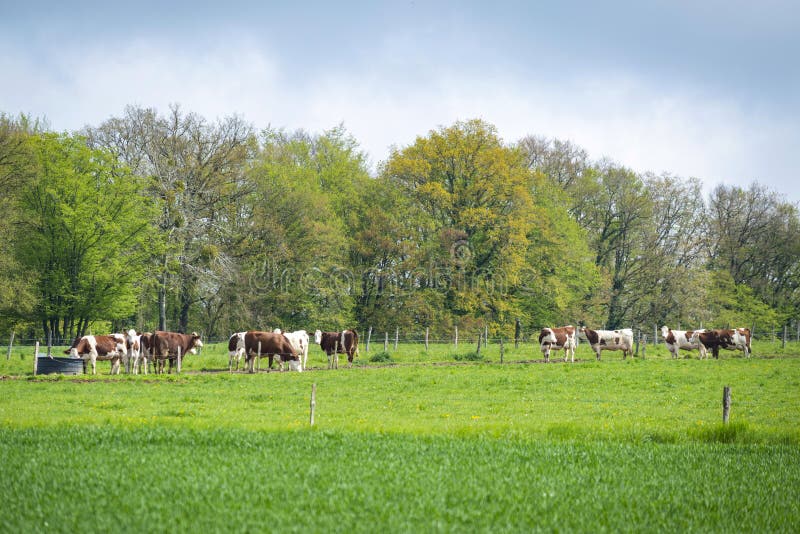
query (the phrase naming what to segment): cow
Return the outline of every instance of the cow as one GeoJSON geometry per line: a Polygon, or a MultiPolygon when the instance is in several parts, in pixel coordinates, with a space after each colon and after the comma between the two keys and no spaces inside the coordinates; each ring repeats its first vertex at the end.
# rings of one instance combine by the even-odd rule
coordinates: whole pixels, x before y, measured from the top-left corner
{"type": "Polygon", "coordinates": [[[601,350],[622,350],[624,360],[631,351],[633,344],[633,331],[629,328],[610,331],[608,330],[592,330],[582,326],[581,332],[586,338],[589,343],[596,354],[596,360],[601,360],[601,350]]]}
{"type": "Polygon", "coordinates": [[[153,334],[149,332],[139,334],[141,347],[140,352],[141,364],[140,366],[143,370],[143,374],[148,374],[148,362],[152,360],[152,338],[153,334]]]}
{"type": "Polygon", "coordinates": [[[357,331],[352,329],[339,332],[323,332],[320,330],[315,330],[315,343],[319,344],[328,357],[328,369],[334,368],[338,369],[338,354],[347,354],[348,358],[349,366],[352,366],[354,355],[358,353],[358,336],[357,331]]]}
{"type": "Polygon", "coordinates": [[[302,364],[302,368],[306,370],[309,346],[309,337],[306,330],[299,330],[292,332],[283,332],[281,329],[277,328],[272,332],[277,333],[281,333],[289,340],[299,357],[301,357],[302,364]]]}
{"type": "Polygon", "coordinates": [[[700,349],[700,345],[699,341],[692,341],[695,332],[704,332],[706,329],[691,330],[687,331],[677,330],[672,330],[666,326],[662,326],[661,333],[667,347],[673,358],[679,358],[679,349],[690,350],[700,349]]]}
{"type": "Polygon", "coordinates": [[[238,371],[241,359],[245,356],[245,336],[246,332],[239,332],[231,335],[228,342],[229,358],[229,372],[232,372],[232,365],[234,358],[236,361],[236,370],[238,371]]]}
{"type": "Polygon", "coordinates": [[[112,334],[108,335],[91,335],[79,337],[75,339],[69,349],[63,352],[74,358],[83,358],[85,368],[86,362],[91,362],[92,374],[96,374],[96,360],[107,360],[111,361],[111,374],[119,374],[121,361],[124,356],[127,352],[127,348],[125,336],[121,334],[112,334]]]}
{"type": "Polygon", "coordinates": [[[163,373],[164,369],[164,361],[169,359],[169,374],[172,371],[173,363],[177,358],[179,353],[183,357],[188,354],[197,354],[197,349],[203,346],[200,336],[195,332],[189,335],[180,333],[160,331],[157,331],[151,335],[151,345],[152,357],[158,373],[163,373]]]}
{"type": "Polygon", "coordinates": [[[571,361],[574,362],[574,353],[576,344],[575,339],[575,327],[568,325],[563,327],[552,328],[546,327],[541,330],[539,336],[539,340],[542,353],[544,354],[545,362],[549,362],[549,359],[551,350],[564,350],[564,361],[567,361],[568,355],[571,356],[571,361]]]}
{"type": "Polygon", "coordinates": [[[127,347],[127,351],[123,359],[126,371],[126,373],[132,374],[137,374],[139,370],[139,363],[141,352],[141,334],[137,333],[135,329],[130,329],[125,333],[127,347]]]}
{"type": "Polygon", "coordinates": [[[272,368],[273,357],[277,356],[281,366],[281,370],[283,370],[283,362],[288,360],[290,370],[302,371],[301,361],[290,341],[282,334],[272,332],[254,331],[248,331],[245,335],[245,353],[247,360],[249,372],[254,373],[254,368],[255,358],[266,355],[269,357],[269,368],[272,368]]]}
{"type": "Polygon", "coordinates": [[[708,330],[701,332],[695,332],[692,338],[693,342],[699,342],[700,358],[706,358],[708,349],[711,349],[715,359],[719,359],[719,349],[722,348],[728,350],[740,350],[744,352],[745,357],[750,357],[751,353],[751,331],[747,328],[738,328],[734,329],[718,329],[708,330]]]}

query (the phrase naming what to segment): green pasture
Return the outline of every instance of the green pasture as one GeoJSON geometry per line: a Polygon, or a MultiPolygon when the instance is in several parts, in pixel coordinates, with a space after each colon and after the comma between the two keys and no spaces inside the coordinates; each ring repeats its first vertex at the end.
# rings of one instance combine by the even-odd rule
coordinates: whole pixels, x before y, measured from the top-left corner
{"type": "Polygon", "coordinates": [[[800,529],[800,361],[789,348],[782,354],[755,344],[752,359],[727,351],[720,360],[670,359],[662,345],[647,348],[646,358],[621,359],[620,353],[604,353],[600,363],[581,345],[574,365],[557,360],[545,366],[535,345],[505,346],[502,366],[496,344],[482,350],[482,360],[470,354],[474,347],[402,345],[374,363],[368,360],[383,351],[382,343],[363,351],[351,370],[341,358],[339,370],[328,370],[325,356],[314,346],[308,373],[228,373],[225,346],[206,346],[200,355],[187,357],[182,375],[108,376],[109,362],[98,363],[98,376],[32,376],[32,359],[25,347],[0,366],[0,498],[4,503],[0,531],[207,531],[400,532],[597,531],[796,532],[800,529]],[[731,424],[721,424],[722,387],[732,387],[731,424]],[[308,425],[312,384],[316,387],[315,426],[308,425]]]}

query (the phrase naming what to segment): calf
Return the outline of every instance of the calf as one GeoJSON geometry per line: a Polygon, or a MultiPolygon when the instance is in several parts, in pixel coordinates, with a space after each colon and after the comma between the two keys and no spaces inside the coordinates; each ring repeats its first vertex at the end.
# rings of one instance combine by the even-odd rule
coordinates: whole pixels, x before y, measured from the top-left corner
{"type": "Polygon", "coordinates": [[[623,350],[623,360],[630,353],[633,345],[633,332],[630,328],[610,331],[606,330],[592,330],[582,326],[581,331],[589,343],[596,354],[596,360],[601,360],[601,350],[623,350]]]}
{"type": "Polygon", "coordinates": [[[571,361],[574,362],[575,340],[575,327],[569,325],[564,327],[552,328],[545,327],[540,331],[539,339],[541,350],[544,355],[545,362],[549,362],[549,358],[551,350],[564,350],[564,360],[566,363],[568,355],[571,356],[571,361]]]}
{"type": "Polygon", "coordinates": [[[302,368],[305,370],[307,363],[309,344],[309,338],[308,333],[304,330],[300,330],[292,332],[283,332],[279,329],[275,328],[274,333],[282,333],[290,342],[298,355],[302,360],[302,368]]]}
{"type": "Polygon", "coordinates": [[[238,371],[240,362],[243,356],[245,356],[245,336],[246,332],[238,332],[230,336],[228,345],[229,355],[229,372],[232,372],[232,364],[234,359],[236,359],[236,370],[238,371]]]}
{"type": "Polygon", "coordinates": [[[121,334],[112,334],[110,335],[84,336],[75,339],[70,348],[64,351],[67,354],[74,358],[83,358],[85,367],[87,361],[91,363],[92,371],[92,375],[96,374],[96,360],[107,360],[111,361],[111,374],[119,374],[121,360],[127,352],[127,348],[125,336],[121,334]]]}
{"type": "Polygon", "coordinates": [[[699,333],[705,331],[705,329],[692,330],[688,331],[674,330],[670,329],[666,326],[661,327],[662,336],[668,349],[672,355],[673,359],[679,357],[679,349],[690,350],[700,349],[700,345],[699,341],[693,341],[695,332],[699,333]]]}
{"type": "Polygon", "coordinates": [[[197,354],[197,349],[204,346],[198,334],[193,332],[191,335],[173,332],[157,331],[151,335],[152,357],[157,368],[157,373],[163,373],[165,360],[169,360],[169,373],[171,373],[173,362],[177,359],[179,352],[182,358],[189,353],[193,354],[197,354]]]}
{"type": "Polygon", "coordinates": [[[358,351],[358,335],[356,330],[345,330],[341,332],[323,332],[317,329],[315,332],[315,343],[319,344],[322,349],[327,355],[329,364],[327,368],[338,368],[338,354],[347,354],[348,358],[349,366],[352,366],[354,356],[358,351]]]}
{"type": "Polygon", "coordinates": [[[290,370],[303,371],[298,357],[290,341],[282,334],[272,332],[252,331],[248,331],[245,335],[245,352],[250,373],[254,372],[255,357],[267,355],[269,358],[269,368],[272,368],[273,357],[276,355],[281,363],[281,370],[283,370],[283,361],[288,361],[290,370]]]}
{"type": "Polygon", "coordinates": [[[141,367],[143,374],[148,374],[148,362],[152,360],[152,338],[153,334],[149,332],[140,334],[140,342],[141,350],[140,348],[141,367]]]}
{"type": "Polygon", "coordinates": [[[749,328],[738,328],[736,329],[717,329],[700,332],[695,332],[692,338],[693,341],[699,342],[699,349],[701,358],[707,357],[707,350],[710,348],[715,359],[719,359],[719,349],[722,348],[728,350],[742,350],[745,356],[749,358],[751,353],[751,333],[749,328]]]}

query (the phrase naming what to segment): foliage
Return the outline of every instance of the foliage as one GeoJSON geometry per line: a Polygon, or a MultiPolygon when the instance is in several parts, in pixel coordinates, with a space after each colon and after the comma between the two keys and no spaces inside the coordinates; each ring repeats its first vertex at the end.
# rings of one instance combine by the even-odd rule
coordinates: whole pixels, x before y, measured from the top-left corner
{"type": "Polygon", "coordinates": [[[147,203],[139,194],[141,187],[138,181],[108,153],[88,148],[82,138],[66,135],[42,134],[29,138],[35,163],[33,179],[23,185],[19,194],[15,238],[16,257],[27,272],[33,274],[38,297],[34,314],[45,331],[49,329],[57,340],[83,334],[91,321],[126,317],[134,311],[136,284],[142,275],[143,237],[149,229],[147,203]]]}
{"type": "Polygon", "coordinates": [[[377,353],[369,358],[369,361],[375,363],[390,363],[394,362],[394,361],[390,353],[383,351],[377,353]]]}

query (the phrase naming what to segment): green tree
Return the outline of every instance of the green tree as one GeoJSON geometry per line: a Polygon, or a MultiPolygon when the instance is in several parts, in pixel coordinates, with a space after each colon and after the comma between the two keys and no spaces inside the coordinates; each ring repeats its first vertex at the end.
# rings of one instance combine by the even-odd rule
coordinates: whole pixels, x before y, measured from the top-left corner
{"type": "Polygon", "coordinates": [[[149,227],[148,202],[138,194],[142,185],[108,152],[90,149],[82,138],[68,135],[42,134],[29,138],[35,159],[35,176],[20,192],[14,244],[17,257],[28,273],[35,273],[35,285],[38,298],[33,314],[45,334],[50,330],[56,343],[85,333],[92,321],[126,318],[133,312],[136,299],[136,285],[141,279],[144,254],[141,239],[149,227]]]}

